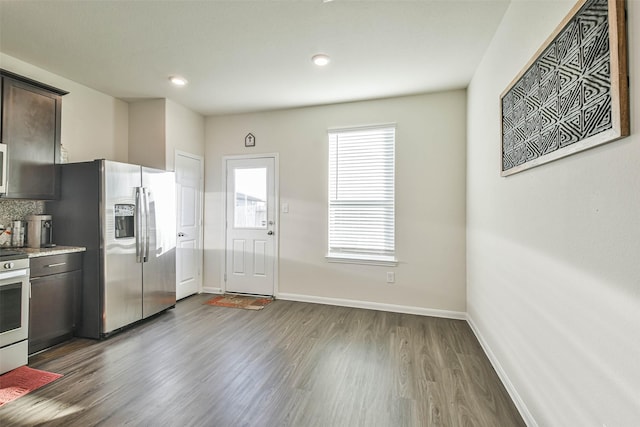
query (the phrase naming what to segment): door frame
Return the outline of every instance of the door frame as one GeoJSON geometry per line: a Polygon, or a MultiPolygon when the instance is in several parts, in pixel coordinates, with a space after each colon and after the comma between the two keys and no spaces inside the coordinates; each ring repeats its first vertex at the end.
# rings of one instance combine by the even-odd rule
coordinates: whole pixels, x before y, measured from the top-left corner
{"type": "Polygon", "coordinates": [[[222,204],[223,212],[222,218],[223,218],[222,228],[224,231],[224,246],[223,266],[220,279],[222,294],[226,293],[227,258],[229,249],[227,246],[227,226],[228,220],[227,215],[228,211],[227,200],[227,164],[229,160],[245,160],[267,158],[274,158],[274,205],[275,224],[274,231],[275,235],[274,242],[274,262],[273,279],[274,281],[273,296],[277,298],[279,289],[279,253],[280,219],[279,178],[279,153],[276,152],[272,153],[245,154],[239,155],[228,155],[222,157],[222,192],[224,200],[222,204]]]}
{"type": "MultiPolygon", "coordinates": [[[[200,161],[199,180],[200,190],[198,195],[200,211],[199,237],[199,244],[197,249],[198,253],[197,259],[198,265],[198,289],[197,294],[203,293],[204,281],[203,279],[204,275],[204,190],[204,162],[205,160],[203,156],[198,155],[180,150],[174,149],[174,174],[175,172],[176,158],[179,156],[188,157],[200,161]]],[[[176,194],[176,234],[177,232],[177,222],[178,218],[177,211],[178,208],[177,203],[178,199],[176,194]]],[[[176,287],[177,285],[177,277],[176,279],[176,287]]]]}

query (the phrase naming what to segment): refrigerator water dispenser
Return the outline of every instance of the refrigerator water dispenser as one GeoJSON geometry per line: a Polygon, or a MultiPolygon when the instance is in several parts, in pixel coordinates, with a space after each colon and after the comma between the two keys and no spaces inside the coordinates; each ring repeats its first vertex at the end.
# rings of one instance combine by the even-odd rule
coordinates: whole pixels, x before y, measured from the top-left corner
{"type": "Polygon", "coordinates": [[[114,208],[115,218],[115,239],[135,237],[134,229],[135,219],[135,205],[131,204],[115,204],[114,208]]]}

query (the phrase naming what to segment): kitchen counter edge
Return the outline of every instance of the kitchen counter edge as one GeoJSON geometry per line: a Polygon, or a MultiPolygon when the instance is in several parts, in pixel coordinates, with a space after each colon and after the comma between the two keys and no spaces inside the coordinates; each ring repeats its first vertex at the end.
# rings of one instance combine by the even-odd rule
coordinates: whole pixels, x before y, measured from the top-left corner
{"type": "Polygon", "coordinates": [[[58,255],[71,253],[82,252],[86,251],[86,247],[68,246],[56,246],[49,248],[20,248],[15,250],[28,254],[28,258],[33,258],[52,255],[58,255]]]}

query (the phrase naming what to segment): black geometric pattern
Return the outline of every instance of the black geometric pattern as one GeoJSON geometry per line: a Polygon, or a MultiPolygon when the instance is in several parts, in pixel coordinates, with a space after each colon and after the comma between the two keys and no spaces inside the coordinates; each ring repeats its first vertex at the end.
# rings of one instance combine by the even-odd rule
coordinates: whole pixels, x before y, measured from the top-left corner
{"type": "Polygon", "coordinates": [[[612,107],[608,9],[607,0],[589,0],[567,24],[524,74],[502,98],[502,127],[503,141],[502,170],[505,171],[612,128],[612,107]]]}

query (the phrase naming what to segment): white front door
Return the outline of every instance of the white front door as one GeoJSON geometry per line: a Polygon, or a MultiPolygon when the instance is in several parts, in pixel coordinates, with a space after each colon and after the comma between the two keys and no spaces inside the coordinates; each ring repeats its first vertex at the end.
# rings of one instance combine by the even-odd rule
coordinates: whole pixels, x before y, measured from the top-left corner
{"type": "Polygon", "coordinates": [[[257,158],[226,159],[226,291],[231,292],[264,295],[274,295],[275,264],[277,236],[276,232],[275,157],[261,157],[257,158]]]}
{"type": "Polygon", "coordinates": [[[202,157],[176,151],[175,162],[177,211],[177,232],[176,277],[176,300],[200,292],[202,284],[202,277],[201,273],[202,255],[201,229],[202,225],[202,157]]]}

